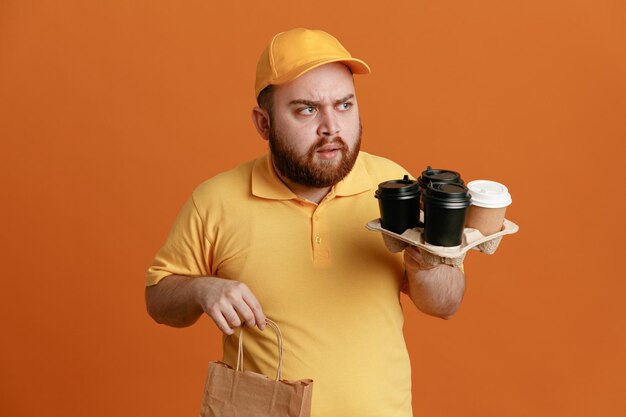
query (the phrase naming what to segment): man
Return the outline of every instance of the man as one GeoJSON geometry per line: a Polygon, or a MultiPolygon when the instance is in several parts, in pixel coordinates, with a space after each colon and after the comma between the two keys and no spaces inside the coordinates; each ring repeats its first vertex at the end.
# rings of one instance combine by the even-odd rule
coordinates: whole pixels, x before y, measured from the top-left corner
{"type": "MultiPolygon", "coordinates": [[[[403,258],[386,250],[380,235],[366,231],[363,224],[379,216],[374,192],[379,182],[401,178],[407,171],[391,161],[360,152],[361,126],[353,75],[370,73],[367,64],[352,57],[334,37],[322,31],[296,29],[276,35],[260,58],[257,69],[256,92],[259,105],[252,110],[252,121],[262,138],[269,141],[269,154],[201,183],[184,206],[163,248],[158,252],[147,274],[147,307],[155,321],[177,327],[190,326],[205,312],[226,336],[233,334],[235,328],[245,323],[247,331],[244,362],[247,370],[274,375],[277,360],[274,335],[264,331],[266,316],[279,324],[284,338],[283,378],[290,379],[314,379],[312,417],[411,416],[411,383],[409,359],[402,332],[403,318],[399,292],[405,291],[422,312],[449,319],[459,307],[466,284],[462,270],[446,265],[426,266],[417,248],[406,248],[403,258]]],[[[224,362],[236,364],[237,338],[225,336],[224,362]]]]}

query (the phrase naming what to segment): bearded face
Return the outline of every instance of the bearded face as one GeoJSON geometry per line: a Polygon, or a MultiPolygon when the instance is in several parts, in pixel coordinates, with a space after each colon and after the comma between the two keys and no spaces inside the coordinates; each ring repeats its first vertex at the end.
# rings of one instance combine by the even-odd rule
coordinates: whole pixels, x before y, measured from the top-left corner
{"type": "Polygon", "coordinates": [[[321,188],[333,186],[347,176],[355,164],[360,148],[362,127],[359,121],[359,127],[357,131],[355,140],[348,142],[355,143],[351,150],[340,136],[332,137],[322,137],[308,149],[305,154],[299,154],[291,144],[290,138],[286,137],[275,127],[275,123],[271,123],[269,135],[269,144],[275,168],[283,176],[296,183],[310,187],[321,188]]]}

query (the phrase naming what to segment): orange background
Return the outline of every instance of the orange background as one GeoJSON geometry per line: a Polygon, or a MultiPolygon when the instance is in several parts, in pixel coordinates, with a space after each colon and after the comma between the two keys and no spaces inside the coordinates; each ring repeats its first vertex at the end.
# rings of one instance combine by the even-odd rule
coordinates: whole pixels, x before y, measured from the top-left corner
{"type": "Polygon", "coordinates": [[[187,330],[156,325],[144,312],[144,274],[186,197],[200,181],[266,151],[250,120],[256,59],[274,32],[300,26],[324,29],[336,35],[353,54],[371,64],[373,74],[356,79],[364,127],[363,149],[396,160],[416,175],[428,165],[460,171],[465,179],[489,178],[507,183],[515,201],[506,215],[522,227],[518,234],[507,238],[494,256],[472,252],[466,262],[468,286],[462,310],[449,323],[420,314],[403,295],[406,316],[405,331],[412,362],[415,416],[626,416],[626,320],[624,268],[624,163],[626,131],[626,6],[619,0],[524,1],[278,2],[142,1],[45,1],[5,0],[0,3],[1,281],[0,415],[5,416],[197,416],[207,362],[221,357],[220,333],[206,317],[187,330]]]}

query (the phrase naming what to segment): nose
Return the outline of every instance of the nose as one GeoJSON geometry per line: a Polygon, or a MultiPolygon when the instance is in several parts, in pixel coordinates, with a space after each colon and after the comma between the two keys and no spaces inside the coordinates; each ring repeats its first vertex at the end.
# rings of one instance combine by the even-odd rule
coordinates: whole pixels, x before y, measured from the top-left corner
{"type": "Polygon", "coordinates": [[[340,132],[340,125],[336,115],[335,115],[333,110],[328,110],[328,109],[320,113],[320,123],[318,127],[318,132],[317,132],[319,136],[324,136],[328,137],[336,135],[340,132]]]}

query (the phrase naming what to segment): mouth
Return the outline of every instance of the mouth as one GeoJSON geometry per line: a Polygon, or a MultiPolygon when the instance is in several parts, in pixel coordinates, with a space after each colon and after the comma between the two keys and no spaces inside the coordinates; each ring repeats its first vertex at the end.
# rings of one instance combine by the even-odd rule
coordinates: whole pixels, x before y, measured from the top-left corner
{"type": "Polygon", "coordinates": [[[317,148],[316,152],[319,157],[323,159],[331,159],[335,158],[337,154],[342,151],[344,147],[339,143],[330,143],[317,148]]]}
{"type": "Polygon", "coordinates": [[[325,153],[326,152],[331,152],[344,149],[342,145],[338,143],[330,143],[332,144],[327,144],[322,146],[317,149],[317,152],[325,153]]]}

